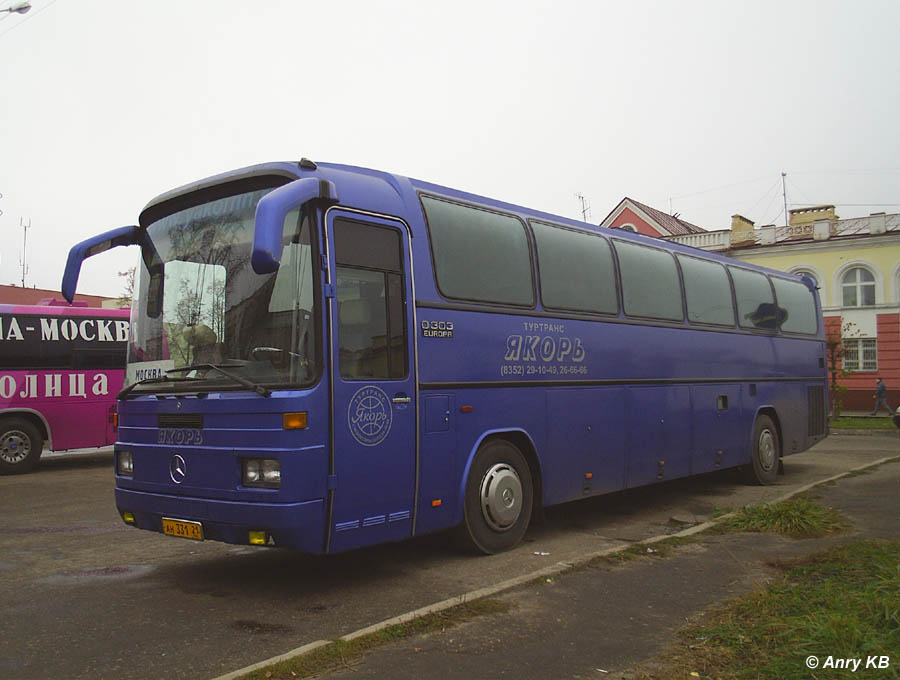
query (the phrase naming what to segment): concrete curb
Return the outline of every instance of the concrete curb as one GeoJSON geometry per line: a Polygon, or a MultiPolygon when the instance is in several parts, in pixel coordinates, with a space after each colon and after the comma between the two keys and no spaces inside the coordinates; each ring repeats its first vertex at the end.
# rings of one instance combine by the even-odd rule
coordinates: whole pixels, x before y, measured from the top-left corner
{"type": "Polygon", "coordinates": [[[898,430],[878,429],[834,429],[829,431],[829,436],[846,436],[850,435],[855,436],[896,436],[898,430]]]}
{"type": "MultiPolygon", "coordinates": [[[[488,597],[533,581],[558,575],[602,557],[626,550],[636,543],[628,543],[584,554],[573,560],[559,562],[541,569],[417,609],[366,627],[340,637],[339,641],[349,641],[428,615],[440,612],[465,603],[488,597]]],[[[333,640],[318,640],[285,653],[218,677],[212,680],[236,680],[253,671],[306,654],[334,642],[333,640]]],[[[896,460],[900,460],[900,456],[890,456],[873,461],[839,474],[801,486],[768,503],[779,503],[806,492],[817,486],[838,480],[853,473],[896,460]]],[[[652,544],[675,537],[685,537],[700,533],[714,526],[721,520],[736,514],[732,512],[675,533],[655,536],[636,542],[642,544],[652,544]]]]}
{"type": "Polygon", "coordinates": [[[232,672],[217,677],[215,680],[234,680],[252,672],[269,666],[282,661],[286,661],[306,654],[324,646],[332,644],[332,640],[319,640],[307,644],[285,653],[232,672]]]}

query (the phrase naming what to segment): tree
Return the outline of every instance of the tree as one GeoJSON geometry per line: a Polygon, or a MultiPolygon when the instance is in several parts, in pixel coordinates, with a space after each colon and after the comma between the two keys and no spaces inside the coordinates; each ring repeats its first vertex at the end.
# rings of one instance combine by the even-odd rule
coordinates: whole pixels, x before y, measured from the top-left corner
{"type": "Polygon", "coordinates": [[[847,350],[844,343],[845,339],[858,337],[859,331],[853,322],[846,322],[841,326],[832,328],[826,334],[826,347],[829,371],[831,378],[830,390],[832,415],[837,418],[841,413],[843,395],[847,391],[846,387],[838,383],[838,379],[848,376],[850,372],[843,367],[843,360],[847,350]]]}
{"type": "Polygon", "coordinates": [[[122,306],[131,306],[134,293],[134,285],[135,281],[136,267],[132,267],[124,272],[118,272],[118,276],[125,279],[123,293],[116,301],[122,306]]]}

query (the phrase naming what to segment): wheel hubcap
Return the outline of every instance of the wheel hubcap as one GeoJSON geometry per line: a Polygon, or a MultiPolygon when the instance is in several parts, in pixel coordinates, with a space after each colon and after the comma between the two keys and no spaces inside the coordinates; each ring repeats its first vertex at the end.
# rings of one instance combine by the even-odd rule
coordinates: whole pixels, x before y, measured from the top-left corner
{"type": "Polygon", "coordinates": [[[776,462],[776,449],[774,435],[770,430],[766,429],[761,432],[758,443],[758,453],[759,463],[762,469],[768,472],[772,470],[776,462]]]}
{"type": "Polygon", "coordinates": [[[6,463],[15,464],[20,462],[26,458],[31,450],[30,440],[22,431],[8,431],[2,441],[0,441],[0,456],[6,463]]]}
{"type": "Polygon", "coordinates": [[[481,503],[484,517],[489,526],[498,531],[505,531],[511,528],[517,521],[522,509],[522,487],[520,479],[514,468],[506,463],[496,463],[486,473],[481,484],[481,503]]]}

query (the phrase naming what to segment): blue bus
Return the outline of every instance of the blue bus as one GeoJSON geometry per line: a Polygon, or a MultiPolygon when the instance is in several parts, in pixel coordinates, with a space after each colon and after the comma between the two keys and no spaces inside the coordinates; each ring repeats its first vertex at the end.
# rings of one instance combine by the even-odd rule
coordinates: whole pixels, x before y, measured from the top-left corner
{"type": "Polygon", "coordinates": [[[489,554],[515,547],[541,507],[739,465],[759,484],[776,482],[783,456],[803,451],[826,436],[827,379],[822,314],[812,281],[666,241],[594,226],[385,172],[306,160],[263,164],[211,177],[161,195],[143,208],[138,224],[108,231],[71,248],[61,288],[71,300],[83,259],[120,245],[139,245],[140,259],[131,316],[126,385],[119,395],[114,498],[124,522],[139,528],[194,539],[332,553],[454,527],[474,550],[489,554]]]}

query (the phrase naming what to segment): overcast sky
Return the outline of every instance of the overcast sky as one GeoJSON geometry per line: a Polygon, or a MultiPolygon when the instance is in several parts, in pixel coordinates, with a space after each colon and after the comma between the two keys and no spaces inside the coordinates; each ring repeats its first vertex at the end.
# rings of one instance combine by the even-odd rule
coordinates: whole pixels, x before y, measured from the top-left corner
{"type": "MultiPolygon", "coordinates": [[[[735,211],[760,224],[783,223],[781,172],[787,172],[788,207],[832,202],[841,217],[900,211],[900,1],[565,2],[424,1],[304,2],[253,0],[33,0],[30,14],[0,16],[0,284],[21,284],[22,220],[28,223],[25,285],[58,290],[68,248],[80,239],[135,222],[142,207],[158,193],[209,175],[258,162],[301,158],[375,167],[575,218],[581,215],[576,191],[589,200],[596,224],[626,195],[709,229],[727,228],[735,211]]],[[[121,248],[84,263],[78,292],[115,296],[123,291],[119,273],[137,262],[137,250],[121,248]]],[[[0,9],[19,1],[0,0],[0,9]]]]}

